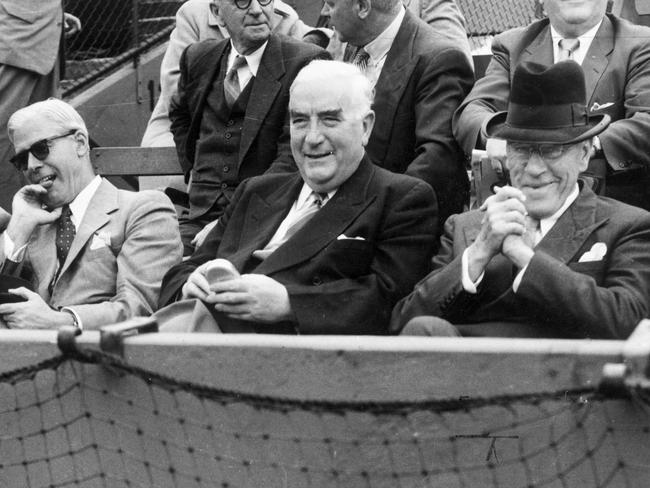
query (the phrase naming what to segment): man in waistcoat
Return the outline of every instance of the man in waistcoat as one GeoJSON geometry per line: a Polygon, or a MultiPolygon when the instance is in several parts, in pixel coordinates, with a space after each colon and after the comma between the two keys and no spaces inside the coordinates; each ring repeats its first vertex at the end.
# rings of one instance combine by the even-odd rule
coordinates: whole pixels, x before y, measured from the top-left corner
{"type": "Polygon", "coordinates": [[[231,39],[203,41],[189,46],[181,55],[179,87],[170,104],[171,128],[182,168],[191,179],[189,195],[190,205],[188,214],[181,219],[181,231],[186,255],[193,251],[192,240],[198,232],[221,215],[242,179],[268,172],[293,172],[295,168],[289,145],[287,110],[290,85],[300,69],[315,57],[329,57],[323,49],[271,33],[271,22],[274,0],[214,0],[210,8],[222,19],[231,39]]]}

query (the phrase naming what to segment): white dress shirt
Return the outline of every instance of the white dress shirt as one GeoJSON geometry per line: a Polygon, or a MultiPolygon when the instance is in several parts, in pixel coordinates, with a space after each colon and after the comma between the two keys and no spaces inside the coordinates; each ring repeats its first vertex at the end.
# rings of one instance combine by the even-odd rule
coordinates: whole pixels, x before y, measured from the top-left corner
{"type": "MultiPolygon", "coordinates": [[[[596,26],[586,32],[581,36],[577,38],[580,42],[579,46],[572,54],[572,59],[579,64],[582,65],[591,44],[596,35],[596,34],[602,23],[602,19],[596,26]]],[[[561,56],[559,42],[563,37],[551,26],[551,36],[553,44],[553,48],[554,62],[558,62],[561,56]]]]}
{"type": "Polygon", "coordinates": [[[387,55],[397,35],[405,15],[405,10],[403,6],[400,6],[400,11],[388,27],[378,36],[372,41],[363,47],[365,51],[369,54],[369,58],[367,67],[365,71],[366,76],[374,87],[378,80],[386,60],[387,55]]]}
{"type": "MultiPolygon", "coordinates": [[[[259,48],[250,54],[243,56],[246,60],[246,65],[240,67],[237,71],[240,88],[242,92],[252,77],[256,76],[264,52],[268,43],[268,40],[259,48]]],[[[232,67],[237,56],[242,56],[236,49],[232,41],[231,42],[231,49],[228,57],[227,72],[229,72],[232,67]]]]}

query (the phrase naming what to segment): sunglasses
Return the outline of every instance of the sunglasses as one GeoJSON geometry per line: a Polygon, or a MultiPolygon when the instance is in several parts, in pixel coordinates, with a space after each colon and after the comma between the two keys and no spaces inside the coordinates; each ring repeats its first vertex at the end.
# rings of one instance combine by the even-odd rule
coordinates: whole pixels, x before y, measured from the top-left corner
{"type": "MultiPolygon", "coordinates": [[[[252,0],[233,0],[238,9],[244,10],[248,9],[252,2],[252,0]]],[[[260,6],[266,6],[270,4],[273,0],[257,0],[260,6]]]]}
{"type": "Polygon", "coordinates": [[[28,168],[28,154],[31,153],[37,160],[42,161],[49,156],[50,148],[50,143],[55,140],[67,137],[76,133],[78,129],[74,129],[62,135],[52,137],[40,140],[36,142],[31,146],[29,148],[18,153],[9,160],[19,171],[26,171],[28,168]]]}

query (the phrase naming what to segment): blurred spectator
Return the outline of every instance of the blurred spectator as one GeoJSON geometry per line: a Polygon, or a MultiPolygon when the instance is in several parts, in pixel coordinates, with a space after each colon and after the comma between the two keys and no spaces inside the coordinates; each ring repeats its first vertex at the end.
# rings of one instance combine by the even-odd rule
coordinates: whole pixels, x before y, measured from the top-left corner
{"type": "Polygon", "coordinates": [[[61,0],[0,0],[0,207],[10,211],[13,194],[25,183],[22,176],[7,163],[13,152],[7,134],[7,122],[11,114],[27,105],[56,95],[58,90],[60,63],[56,60],[62,49],[62,37],[76,33],[82,28],[78,19],[70,14],[63,14],[61,0]]]}

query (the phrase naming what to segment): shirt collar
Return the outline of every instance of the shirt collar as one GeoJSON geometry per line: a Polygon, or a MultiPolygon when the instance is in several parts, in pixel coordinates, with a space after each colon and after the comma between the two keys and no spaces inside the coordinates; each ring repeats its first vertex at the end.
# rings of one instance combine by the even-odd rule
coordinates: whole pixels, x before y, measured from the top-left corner
{"type": "MultiPolygon", "coordinates": [[[[314,190],[309,187],[307,183],[303,183],[300,193],[297,199],[297,208],[299,209],[303,207],[308,201],[310,196],[314,190]]],[[[337,188],[327,193],[327,200],[323,203],[326,204],[334,196],[337,191],[337,188]]]]}
{"type": "Polygon", "coordinates": [[[102,182],[102,178],[98,175],[96,175],[83,190],[81,190],[69,205],[71,212],[71,219],[77,229],[78,228],[83,219],[92,198],[102,182]]]}
{"type": "Polygon", "coordinates": [[[562,215],[573,203],[577,198],[579,194],[579,187],[577,183],[576,183],[573,190],[566,199],[564,203],[554,214],[549,217],[540,220],[540,231],[542,236],[545,236],[548,231],[552,228],[562,215]]]}
{"type": "Polygon", "coordinates": [[[400,27],[405,15],[405,10],[403,6],[401,6],[398,14],[386,29],[374,39],[363,47],[373,61],[378,61],[385,57],[390,49],[398,33],[400,27]]]}
{"type": "MultiPolygon", "coordinates": [[[[268,45],[268,41],[267,41],[256,50],[250,54],[244,56],[247,62],[248,69],[249,69],[253,76],[257,76],[257,72],[263,55],[267,45],[268,45]]],[[[232,41],[231,42],[231,49],[229,54],[228,63],[229,68],[232,66],[237,55],[241,55],[237,51],[232,41]]]]}
{"type": "MultiPolygon", "coordinates": [[[[601,19],[596,25],[577,38],[580,42],[580,49],[590,46],[591,43],[595,37],[597,32],[602,24],[603,20],[601,19]]],[[[554,48],[557,46],[559,41],[565,38],[550,24],[551,31],[551,35],[554,48]]]]}

